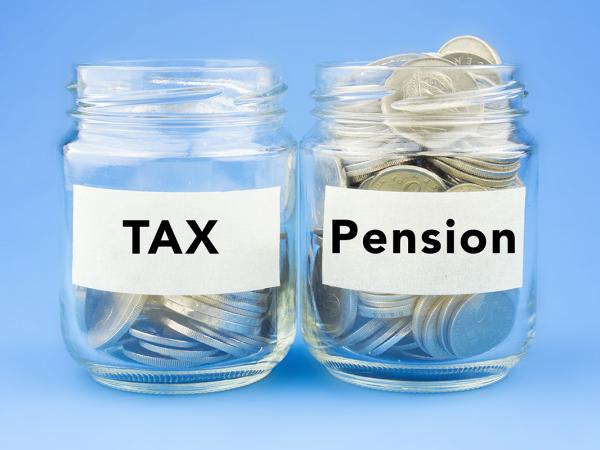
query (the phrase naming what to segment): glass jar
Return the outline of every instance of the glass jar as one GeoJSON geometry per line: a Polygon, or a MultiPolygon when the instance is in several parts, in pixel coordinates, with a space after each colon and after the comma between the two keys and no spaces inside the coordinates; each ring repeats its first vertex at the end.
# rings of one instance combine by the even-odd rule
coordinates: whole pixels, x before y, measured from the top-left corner
{"type": "Polygon", "coordinates": [[[385,64],[398,56],[382,60],[383,64],[349,63],[321,65],[318,69],[315,95],[317,126],[302,140],[300,162],[302,188],[300,252],[303,306],[303,334],[312,354],[335,376],[352,384],[385,390],[433,392],[478,388],[502,379],[523,356],[533,335],[536,287],[536,213],[537,163],[532,144],[521,126],[523,87],[517,80],[515,67],[507,65],[457,66],[430,55],[407,55],[406,60],[419,60],[418,64],[385,64]]]}
{"type": "Polygon", "coordinates": [[[75,87],[77,94],[77,130],[63,148],[66,205],[66,240],[61,302],[63,336],[70,352],[99,383],[123,390],[152,393],[201,393],[243,386],[264,378],[287,352],[295,333],[295,142],[282,127],[281,95],[287,90],[276,67],[261,62],[244,60],[204,60],[175,62],[130,61],[78,66],[75,87]]]}

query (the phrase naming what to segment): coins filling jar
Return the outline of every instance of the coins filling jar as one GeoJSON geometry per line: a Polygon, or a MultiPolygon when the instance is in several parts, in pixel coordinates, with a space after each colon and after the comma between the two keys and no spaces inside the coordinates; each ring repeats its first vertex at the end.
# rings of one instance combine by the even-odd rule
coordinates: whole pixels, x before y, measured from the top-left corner
{"type": "Polygon", "coordinates": [[[285,355],[295,335],[295,235],[295,143],[282,127],[283,112],[279,100],[286,89],[276,66],[251,60],[174,62],[132,61],[78,66],[76,83],[77,103],[74,113],[78,126],[63,151],[66,215],[64,278],[61,291],[62,332],[71,355],[101,384],[129,391],[155,393],[200,393],[239,387],[264,378],[285,355]]]}
{"type": "Polygon", "coordinates": [[[477,38],[466,36],[448,42],[436,53],[395,55],[378,61],[320,65],[315,92],[317,124],[301,143],[301,260],[304,336],[313,355],[337,378],[358,385],[386,390],[433,392],[478,388],[502,379],[524,354],[533,335],[536,283],[536,207],[537,161],[532,144],[522,127],[524,89],[517,79],[515,66],[503,65],[493,48],[477,38]]]}

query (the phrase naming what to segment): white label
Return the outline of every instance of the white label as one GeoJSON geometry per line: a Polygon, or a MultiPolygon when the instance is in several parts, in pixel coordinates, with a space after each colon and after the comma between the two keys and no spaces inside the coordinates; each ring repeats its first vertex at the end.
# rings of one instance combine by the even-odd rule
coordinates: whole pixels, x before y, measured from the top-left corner
{"type": "Polygon", "coordinates": [[[356,290],[380,293],[400,293],[420,295],[444,295],[489,292],[522,287],[525,195],[525,187],[472,192],[423,193],[415,192],[391,192],[351,189],[327,186],[325,197],[323,249],[323,284],[356,290]],[[414,249],[410,249],[411,231],[414,235],[414,249]],[[447,246],[453,243],[454,250],[447,246]]]}
{"type": "Polygon", "coordinates": [[[256,290],[279,285],[280,209],[280,187],[226,192],[155,192],[103,189],[73,185],[73,251],[72,280],[73,284],[95,289],[118,292],[161,295],[170,294],[213,294],[256,290]]]}

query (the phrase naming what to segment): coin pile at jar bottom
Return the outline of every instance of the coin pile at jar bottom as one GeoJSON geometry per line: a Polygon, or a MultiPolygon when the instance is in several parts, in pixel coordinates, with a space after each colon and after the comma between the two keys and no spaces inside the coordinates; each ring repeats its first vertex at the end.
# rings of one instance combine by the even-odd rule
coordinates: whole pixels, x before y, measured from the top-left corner
{"type": "Polygon", "coordinates": [[[501,292],[467,295],[422,296],[399,294],[384,294],[356,291],[324,285],[321,280],[322,259],[321,236],[314,234],[313,241],[311,263],[312,274],[310,282],[313,304],[318,319],[317,326],[334,344],[361,355],[392,360],[446,360],[467,358],[489,351],[504,341],[512,329],[516,314],[514,302],[508,292],[501,292]]]}
{"type": "Polygon", "coordinates": [[[147,366],[160,369],[186,369],[254,355],[271,346],[276,314],[273,310],[275,303],[276,289],[270,289],[221,295],[184,296],[180,295],[156,296],[106,292],[76,287],[79,326],[85,331],[88,343],[91,347],[104,350],[111,354],[147,366]]]}

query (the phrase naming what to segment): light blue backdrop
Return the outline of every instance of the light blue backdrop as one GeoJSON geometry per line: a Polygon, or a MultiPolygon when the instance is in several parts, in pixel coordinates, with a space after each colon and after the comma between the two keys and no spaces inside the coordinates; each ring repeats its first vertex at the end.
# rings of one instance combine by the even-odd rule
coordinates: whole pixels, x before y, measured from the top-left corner
{"type": "Polygon", "coordinates": [[[283,448],[440,448],[444,446],[468,448],[598,448],[600,347],[599,174],[599,8],[596,2],[454,1],[252,1],[0,1],[0,199],[1,291],[0,352],[0,440],[2,448],[283,448]],[[299,138],[309,129],[314,65],[321,60],[372,59],[399,52],[433,50],[456,34],[477,34],[492,42],[506,61],[522,65],[521,77],[529,92],[527,127],[539,142],[541,161],[539,256],[540,274],[538,335],[529,356],[505,381],[483,390],[445,395],[406,395],[364,390],[333,380],[308,356],[301,341],[267,380],[237,391],[187,398],[147,397],[110,390],[93,383],[65,352],[60,335],[57,301],[61,183],[58,166],[58,144],[70,126],[66,112],[73,102],[66,90],[77,62],[104,59],[168,57],[255,57],[279,62],[290,88],[287,100],[289,129],[299,138]]]}

